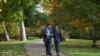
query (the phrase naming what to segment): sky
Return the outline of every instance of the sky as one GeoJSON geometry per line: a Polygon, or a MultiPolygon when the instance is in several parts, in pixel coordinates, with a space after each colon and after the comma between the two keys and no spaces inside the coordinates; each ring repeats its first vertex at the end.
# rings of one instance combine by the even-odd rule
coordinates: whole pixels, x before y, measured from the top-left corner
{"type": "Polygon", "coordinates": [[[36,10],[41,13],[44,13],[45,12],[43,8],[39,3],[38,5],[35,6],[37,6],[36,10]]]}

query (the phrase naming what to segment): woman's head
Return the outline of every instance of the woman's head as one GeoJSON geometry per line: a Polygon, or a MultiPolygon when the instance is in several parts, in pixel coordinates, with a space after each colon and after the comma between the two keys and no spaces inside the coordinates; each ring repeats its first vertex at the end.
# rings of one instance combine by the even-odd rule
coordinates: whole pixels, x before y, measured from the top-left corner
{"type": "Polygon", "coordinates": [[[59,26],[57,25],[55,25],[55,29],[59,29],[59,26]]]}

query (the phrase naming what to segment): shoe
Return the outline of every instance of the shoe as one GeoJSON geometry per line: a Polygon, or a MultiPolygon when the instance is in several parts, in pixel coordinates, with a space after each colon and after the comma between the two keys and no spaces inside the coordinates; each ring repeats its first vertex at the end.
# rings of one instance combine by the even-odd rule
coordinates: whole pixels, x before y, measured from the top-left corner
{"type": "Polygon", "coordinates": [[[50,54],[45,55],[47,56],[52,56],[51,52],[50,54]]]}
{"type": "Polygon", "coordinates": [[[48,56],[53,56],[51,55],[45,55],[48,56]]]}
{"type": "Polygon", "coordinates": [[[52,56],[51,52],[49,55],[50,56],[52,56]]]}
{"type": "Polygon", "coordinates": [[[60,53],[57,53],[57,56],[60,56],[60,53]]]}

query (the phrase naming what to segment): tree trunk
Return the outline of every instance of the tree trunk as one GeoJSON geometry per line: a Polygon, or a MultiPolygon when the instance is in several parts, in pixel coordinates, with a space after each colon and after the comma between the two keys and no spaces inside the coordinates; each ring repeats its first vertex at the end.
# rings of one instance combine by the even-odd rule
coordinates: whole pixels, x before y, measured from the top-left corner
{"type": "Polygon", "coordinates": [[[3,22],[3,26],[4,34],[4,39],[5,41],[9,41],[10,40],[6,27],[5,22],[3,22]]]}
{"type": "Polygon", "coordinates": [[[91,47],[93,48],[97,48],[96,41],[98,40],[96,39],[97,37],[95,33],[92,40],[93,45],[92,43],[91,47]]]}
{"type": "Polygon", "coordinates": [[[93,48],[97,48],[96,41],[98,40],[93,39],[92,42],[93,42],[92,47],[93,48]]]}
{"type": "Polygon", "coordinates": [[[23,41],[27,41],[25,28],[24,23],[24,21],[22,21],[20,25],[20,40],[23,41]]]}

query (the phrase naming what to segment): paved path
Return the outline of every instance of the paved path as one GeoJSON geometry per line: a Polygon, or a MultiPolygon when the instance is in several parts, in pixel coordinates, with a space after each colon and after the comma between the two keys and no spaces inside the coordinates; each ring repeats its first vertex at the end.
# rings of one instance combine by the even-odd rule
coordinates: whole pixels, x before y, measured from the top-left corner
{"type": "MultiPolygon", "coordinates": [[[[29,56],[46,56],[45,53],[45,49],[44,45],[42,41],[40,41],[38,42],[26,44],[25,43],[25,47],[27,51],[29,56]]],[[[52,50],[52,52],[53,56],[56,56],[56,54],[54,50],[52,50]]],[[[62,53],[61,56],[64,56],[62,53]]]]}

